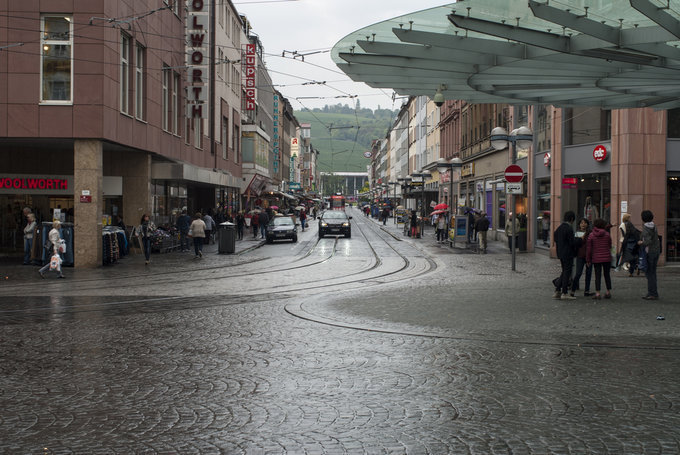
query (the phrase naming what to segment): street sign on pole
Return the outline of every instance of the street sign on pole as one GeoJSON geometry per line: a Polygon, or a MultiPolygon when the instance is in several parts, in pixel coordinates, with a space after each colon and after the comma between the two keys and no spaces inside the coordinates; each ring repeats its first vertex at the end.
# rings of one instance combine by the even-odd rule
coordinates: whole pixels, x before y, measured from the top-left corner
{"type": "Polygon", "coordinates": [[[507,182],[506,185],[506,193],[509,194],[515,195],[519,195],[523,194],[523,183],[521,182],[517,183],[513,183],[507,182]]]}
{"type": "Polygon", "coordinates": [[[518,183],[522,181],[524,176],[524,172],[522,168],[517,165],[513,164],[508,166],[505,170],[504,175],[506,182],[513,183],[518,183]]]}

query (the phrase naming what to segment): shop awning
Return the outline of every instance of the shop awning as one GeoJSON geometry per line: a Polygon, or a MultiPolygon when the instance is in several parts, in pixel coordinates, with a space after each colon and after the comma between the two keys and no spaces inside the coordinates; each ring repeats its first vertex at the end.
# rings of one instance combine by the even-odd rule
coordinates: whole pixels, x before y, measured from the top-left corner
{"type": "Polygon", "coordinates": [[[250,193],[255,195],[260,196],[262,192],[266,187],[268,183],[268,178],[264,176],[259,174],[254,174],[250,182],[245,191],[246,194],[250,193]]]}
{"type": "Polygon", "coordinates": [[[297,198],[296,197],[280,191],[276,191],[275,194],[290,200],[297,200],[297,198]]]}
{"type": "Polygon", "coordinates": [[[427,95],[432,99],[438,90],[448,99],[466,100],[473,103],[545,104],[559,106],[597,106],[605,109],[642,107],[673,108],[680,106],[680,17],[676,8],[667,8],[656,0],[565,0],[557,2],[526,0],[465,0],[397,17],[358,30],[339,41],[331,51],[335,63],[352,79],[375,88],[391,88],[401,95],[427,95]]]}

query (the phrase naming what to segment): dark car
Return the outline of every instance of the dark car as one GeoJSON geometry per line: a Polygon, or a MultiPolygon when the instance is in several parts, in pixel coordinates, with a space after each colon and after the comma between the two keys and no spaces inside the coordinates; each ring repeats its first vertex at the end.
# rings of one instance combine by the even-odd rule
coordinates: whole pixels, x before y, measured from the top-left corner
{"type": "Polygon", "coordinates": [[[319,219],[319,238],[323,238],[326,235],[343,235],[349,239],[351,236],[351,225],[350,221],[352,217],[347,215],[344,211],[336,210],[328,210],[323,212],[319,219]]]}
{"type": "Polygon", "coordinates": [[[274,240],[278,240],[289,239],[296,243],[298,239],[297,232],[297,225],[290,216],[276,216],[271,220],[267,226],[266,235],[266,239],[267,243],[273,243],[274,240]]]}

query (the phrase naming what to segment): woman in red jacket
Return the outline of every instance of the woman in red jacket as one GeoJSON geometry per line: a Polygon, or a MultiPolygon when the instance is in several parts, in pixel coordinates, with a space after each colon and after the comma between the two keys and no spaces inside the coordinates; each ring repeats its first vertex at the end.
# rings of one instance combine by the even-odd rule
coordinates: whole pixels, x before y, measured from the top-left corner
{"type": "Polygon", "coordinates": [[[592,299],[601,299],[600,291],[601,285],[601,275],[604,274],[607,291],[603,298],[611,299],[611,281],[610,274],[612,241],[608,232],[605,228],[607,224],[605,220],[599,218],[594,221],[594,225],[592,233],[588,236],[587,243],[586,254],[587,266],[594,265],[596,294],[592,299]]]}

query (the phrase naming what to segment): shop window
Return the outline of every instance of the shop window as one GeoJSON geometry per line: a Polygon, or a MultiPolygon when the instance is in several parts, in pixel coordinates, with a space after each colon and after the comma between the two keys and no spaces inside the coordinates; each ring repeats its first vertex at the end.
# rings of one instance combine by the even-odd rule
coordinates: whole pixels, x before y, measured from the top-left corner
{"type": "Polygon", "coordinates": [[[595,107],[583,107],[581,108],[568,108],[564,110],[565,140],[565,145],[575,145],[592,143],[609,140],[611,139],[611,111],[607,110],[603,110],[595,107]]]}
{"type": "Polygon", "coordinates": [[[234,124],[233,126],[232,143],[232,147],[234,158],[235,163],[240,163],[240,129],[238,125],[234,124]]]}
{"type": "Polygon", "coordinates": [[[73,66],[72,68],[73,50],[72,18],[68,16],[43,16],[41,22],[41,103],[72,103],[73,66]]]}
{"type": "Polygon", "coordinates": [[[667,180],[667,195],[668,213],[665,246],[664,244],[667,261],[672,262],[680,262],[680,251],[678,251],[680,247],[680,175],[669,176],[667,180]]]}

